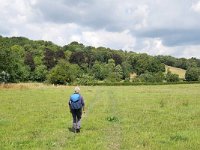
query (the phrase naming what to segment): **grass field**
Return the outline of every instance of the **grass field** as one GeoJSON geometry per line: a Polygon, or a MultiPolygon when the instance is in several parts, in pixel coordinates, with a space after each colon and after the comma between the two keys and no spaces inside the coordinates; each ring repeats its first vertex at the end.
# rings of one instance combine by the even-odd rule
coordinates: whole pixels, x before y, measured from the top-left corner
{"type": "Polygon", "coordinates": [[[200,150],[200,84],[192,84],[190,85],[167,85],[145,86],[111,86],[81,87],[81,93],[85,99],[86,107],[86,112],[83,116],[81,133],[75,134],[70,131],[72,124],[72,120],[71,115],[68,109],[68,99],[74,87],[33,86],[15,86],[0,89],[0,149],[65,149],[70,150],[74,149],[79,150],[101,150],[112,149],[116,150],[120,149],[125,150],[143,149],[150,150],[170,149],[181,150],[200,150]]]}
{"type": "Polygon", "coordinates": [[[185,76],[186,70],[179,68],[174,67],[165,65],[165,69],[167,73],[168,68],[173,74],[175,74],[179,75],[179,78],[184,79],[185,79],[185,76]]]}

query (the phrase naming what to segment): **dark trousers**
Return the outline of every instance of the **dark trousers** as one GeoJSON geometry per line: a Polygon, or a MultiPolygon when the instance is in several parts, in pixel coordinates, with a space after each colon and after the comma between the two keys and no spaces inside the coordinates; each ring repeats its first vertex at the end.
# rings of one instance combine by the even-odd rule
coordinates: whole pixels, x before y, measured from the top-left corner
{"type": "Polygon", "coordinates": [[[80,122],[82,114],[82,108],[78,109],[71,109],[71,111],[73,119],[73,124],[77,124],[77,128],[80,128],[80,122]]]}

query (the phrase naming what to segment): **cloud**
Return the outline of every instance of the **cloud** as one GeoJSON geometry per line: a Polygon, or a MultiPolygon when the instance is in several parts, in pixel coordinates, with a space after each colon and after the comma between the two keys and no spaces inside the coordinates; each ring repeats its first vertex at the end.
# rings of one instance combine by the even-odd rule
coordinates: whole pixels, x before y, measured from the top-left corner
{"type": "Polygon", "coordinates": [[[200,29],[150,29],[152,30],[141,31],[136,34],[140,37],[157,38],[163,39],[162,40],[164,45],[172,47],[173,46],[190,45],[199,45],[200,41],[200,29]]]}
{"type": "Polygon", "coordinates": [[[134,51],[136,51],[140,53],[144,53],[148,52],[148,54],[153,55],[170,55],[175,56],[179,58],[185,57],[186,58],[196,57],[200,56],[200,45],[184,46],[179,46],[169,47],[165,46],[160,38],[145,38],[140,41],[136,41],[140,43],[140,47],[135,49],[134,51]]]}
{"type": "Polygon", "coordinates": [[[200,58],[200,55],[198,51],[200,44],[200,1],[194,0],[175,0],[156,0],[152,1],[146,0],[124,0],[123,2],[120,0],[102,0],[100,1],[88,0],[17,0],[0,0],[0,34],[4,36],[24,36],[33,39],[38,39],[49,40],[61,45],[65,45],[72,41],[77,41],[87,45],[109,47],[113,49],[117,49],[132,50],[138,52],[145,52],[153,55],[160,54],[167,54],[179,57],[180,56],[184,56],[186,57],[195,55],[200,58]]]}
{"type": "Polygon", "coordinates": [[[78,35],[78,37],[81,33],[81,30],[84,30],[79,26],[77,25],[72,23],[70,24],[58,24],[60,25],[53,23],[45,23],[41,24],[27,24],[22,28],[18,28],[18,30],[14,30],[14,36],[21,36],[28,37],[35,40],[43,40],[52,41],[57,44],[62,46],[65,45],[66,45],[73,41],[74,40],[71,40],[72,35],[78,35]]]}
{"type": "Polygon", "coordinates": [[[174,48],[165,46],[160,38],[146,38],[136,41],[140,43],[138,44],[141,46],[137,47],[136,47],[135,51],[139,52],[140,53],[146,53],[148,51],[149,54],[152,55],[168,55],[173,54],[175,53],[175,49],[174,48]]]}
{"type": "Polygon", "coordinates": [[[110,32],[103,30],[99,30],[101,31],[91,32],[83,32],[82,35],[82,42],[86,43],[87,45],[91,45],[97,47],[103,46],[108,47],[110,47],[114,49],[122,49],[131,50],[131,48],[135,46],[136,39],[131,35],[130,35],[129,31],[117,32],[110,32]]]}
{"type": "Polygon", "coordinates": [[[192,4],[192,7],[191,7],[195,12],[200,13],[200,1],[197,2],[192,4]]]}
{"type": "Polygon", "coordinates": [[[200,50],[199,52],[200,48],[200,45],[196,45],[194,46],[190,46],[180,47],[180,50],[182,47],[182,53],[179,53],[179,57],[188,57],[186,58],[196,57],[200,58],[200,50]]]}
{"type": "Polygon", "coordinates": [[[38,1],[33,7],[34,9],[39,11],[43,18],[45,22],[49,22],[66,23],[74,23],[78,24],[82,26],[90,27],[92,29],[105,29],[111,31],[123,31],[127,28],[133,28],[135,27],[140,28],[141,26],[145,26],[145,18],[148,14],[148,5],[137,5],[129,0],[124,1],[123,3],[118,0],[114,1],[115,0],[111,0],[93,1],[89,0],[81,1],[82,0],[68,1],[60,0],[54,1],[44,0],[42,1],[38,1]]]}

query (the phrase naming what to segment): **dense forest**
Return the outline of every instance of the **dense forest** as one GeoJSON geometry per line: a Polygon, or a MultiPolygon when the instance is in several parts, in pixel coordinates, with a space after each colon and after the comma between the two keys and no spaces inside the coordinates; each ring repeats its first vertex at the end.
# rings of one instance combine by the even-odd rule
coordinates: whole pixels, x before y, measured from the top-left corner
{"type": "Polygon", "coordinates": [[[109,49],[111,48],[86,46],[76,41],[62,47],[48,41],[39,40],[35,41],[22,37],[4,37],[0,36],[0,82],[6,83],[13,82],[11,83],[20,82],[44,82],[56,84],[83,84],[99,82],[109,83],[112,82],[176,82],[181,80],[194,81],[200,80],[200,59],[194,58],[187,59],[185,58],[177,58],[170,56],[165,56],[161,55],[157,56],[153,56],[143,53],[139,54],[131,51],[117,50],[109,49]],[[174,74],[169,71],[165,72],[165,65],[181,68],[187,70],[186,72],[185,79],[179,79],[178,75],[174,74]],[[134,78],[130,77],[135,74],[134,78]]]}

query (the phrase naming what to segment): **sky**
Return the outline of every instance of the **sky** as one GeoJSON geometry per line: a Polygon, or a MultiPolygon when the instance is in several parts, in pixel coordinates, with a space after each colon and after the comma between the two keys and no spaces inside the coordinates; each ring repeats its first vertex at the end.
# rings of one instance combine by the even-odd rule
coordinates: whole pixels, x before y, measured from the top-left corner
{"type": "Polygon", "coordinates": [[[46,40],[62,46],[66,45],[73,41],[76,41],[84,44],[84,45],[97,47],[101,46],[113,49],[120,49],[128,51],[133,51],[139,53],[147,53],[151,55],[169,55],[180,58],[181,57],[189,58],[193,57],[200,58],[200,0],[0,0],[0,35],[8,37],[17,36],[22,36],[34,40],[46,40]]]}

